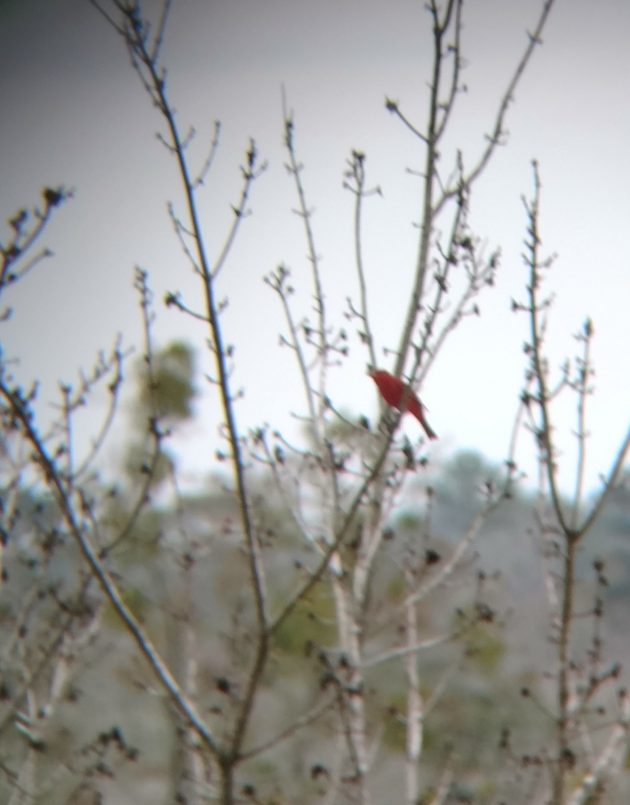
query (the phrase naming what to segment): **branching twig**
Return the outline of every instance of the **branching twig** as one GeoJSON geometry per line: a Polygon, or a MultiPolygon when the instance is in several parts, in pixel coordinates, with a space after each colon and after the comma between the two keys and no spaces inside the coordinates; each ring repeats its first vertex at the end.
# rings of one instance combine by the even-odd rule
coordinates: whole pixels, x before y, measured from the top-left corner
{"type": "MultiPolygon", "coordinates": [[[[364,269],[362,249],[362,218],[363,200],[368,193],[365,188],[365,155],[355,149],[352,153],[344,185],[355,195],[354,218],[354,228],[355,258],[359,285],[360,303],[360,311],[354,311],[351,306],[351,312],[360,317],[362,328],[360,335],[367,347],[369,355],[369,362],[372,367],[377,367],[376,351],[368,309],[368,298],[366,278],[364,269]]],[[[373,192],[380,193],[380,189],[376,188],[373,192]]]]}
{"type": "Polygon", "coordinates": [[[268,635],[264,575],[258,542],[251,513],[245,473],[245,467],[234,409],[234,399],[231,392],[227,355],[219,314],[215,285],[216,274],[229,250],[246,203],[252,181],[259,175],[258,156],[254,141],[250,143],[242,169],[244,185],[240,205],[235,211],[235,220],[218,263],[213,269],[208,258],[195,195],[195,184],[191,176],[185,152],[185,142],[182,138],[173,108],[167,96],[165,71],[153,56],[148,36],[146,23],[141,19],[138,6],[117,0],[111,0],[121,14],[121,23],[110,20],[126,43],[135,69],[146,91],[157,107],[165,122],[168,134],[168,145],[176,160],[185,197],[188,222],[187,227],[191,233],[196,254],[195,263],[199,266],[210,333],[210,338],[229,445],[241,521],[246,544],[257,623],[257,639],[253,664],[250,670],[244,698],[233,732],[231,749],[223,757],[221,768],[226,775],[225,784],[230,788],[234,761],[238,755],[268,654],[268,635]]]}
{"type": "Polygon", "coordinates": [[[0,393],[11,408],[33,450],[44,477],[55,497],[57,504],[70,533],[75,540],[84,558],[105,594],[144,656],[180,711],[189,721],[209,749],[215,754],[219,749],[212,733],[193,705],[184,694],[141,625],[126,604],[116,583],[101,561],[95,548],[79,523],[68,496],[66,487],[54,461],[50,456],[35,427],[32,412],[24,403],[16,392],[8,388],[4,381],[0,378],[0,393]]]}
{"type": "MultiPolygon", "coordinates": [[[[560,577],[556,579],[546,576],[550,599],[556,610],[554,620],[557,624],[557,683],[556,756],[550,760],[553,803],[564,803],[568,774],[575,766],[575,755],[570,743],[575,731],[586,737],[582,717],[589,701],[603,682],[612,677],[604,676],[600,681],[596,672],[591,672],[591,684],[578,687],[574,681],[579,672],[579,664],[573,656],[573,631],[577,614],[575,610],[576,586],[576,556],[578,547],[594,524],[618,478],[630,445],[630,430],[621,444],[612,468],[588,515],[581,518],[587,434],[585,407],[586,397],[591,393],[590,378],[593,373],[590,356],[590,345],[594,328],[588,320],[578,338],[583,344],[583,354],[577,360],[577,378],[570,380],[568,364],[563,367],[560,380],[554,390],[544,349],[547,322],[546,317],[552,298],[541,296],[543,272],[552,262],[540,257],[541,239],[539,229],[540,201],[540,183],[537,165],[534,161],[534,192],[532,200],[525,203],[528,221],[525,262],[528,269],[527,300],[525,304],[513,303],[513,309],[525,311],[529,319],[529,339],[526,349],[529,361],[526,377],[527,388],[533,385],[534,392],[524,391],[521,398],[529,408],[538,447],[540,467],[551,502],[555,521],[546,526],[546,533],[553,532],[562,566],[560,577]],[[577,395],[577,429],[578,451],[574,495],[570,509],[565,509],[559,490],[557,456],[551,411],[553,402],[564,388],[571,388],[577,395]]],[[[592,617],[601,618],[601,606],[598,606],[592,617]]],[[[597,648],[593,658],[599,657],[597,648]]]]}

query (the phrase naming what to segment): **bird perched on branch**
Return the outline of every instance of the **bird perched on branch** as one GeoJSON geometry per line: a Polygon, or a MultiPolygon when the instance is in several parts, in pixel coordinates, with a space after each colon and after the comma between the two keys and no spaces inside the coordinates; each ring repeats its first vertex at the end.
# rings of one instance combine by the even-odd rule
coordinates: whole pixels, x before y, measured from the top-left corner
{"type": "Polygon", "coordinates": [[[381,395],[387,404],[403,412],[408,411],[417,419],[430,439],[438,438],[427,422],[424,415],[424,407],[418,397],[410,386],[399,378],[386,371],[372,368],[368,373],[376,384],[381,395]]]}

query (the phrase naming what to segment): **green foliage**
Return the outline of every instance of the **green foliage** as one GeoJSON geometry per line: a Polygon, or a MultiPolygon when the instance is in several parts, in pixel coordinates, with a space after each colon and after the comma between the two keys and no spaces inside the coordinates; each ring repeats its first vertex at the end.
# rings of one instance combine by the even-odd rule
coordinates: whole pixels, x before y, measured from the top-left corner
{"type": "Polygon", "coordinates": [[[423,523],[423,519],[420,512],[409,509],[405,509],[398,517],[396,523],[397,529],[413,532],[421,529],[423,523]]]}
{"type": "Polygon", "coordinates": [[[408,587],[404,579],[399,575],[394,575],[392,574],[388,582],[386,590],[387,600],[391,602],[401,601],[406,593],[408,592],[408,587]]]}
{"type": "Polygon", "coordinates": [[[136,441],[128,444],[124,461],[124,469],[128,477],[132,479],[141,479],[143,475],[151,474],[151,485],[155,486],[161,483],[171,474],[173,466],[173,459],[168,451],[161,449],[154,461],[150,445],[136,441]]]}
{"type": "Polygon", "coordinates": [[[172,471],[173,459],[160,440],[159,450],[156,455],[155,433],[163,434],[175,425],[190,420],[193,415],[193,403],[197,393],[194,381],[196,368],[193,348],[185,342],[175,341],[155,353],[151,359],[151,374],[147,358],[137,364],[135,371],[136,379],[136,393],[131,403],[132,416],[136,424],[135,437],[128,443],[124,460],[124,468],[129,478],[142,482],[142,475],[151,474],[151,485],[155,486],[164,481],[172,471]]]}
{"type": "MultiPolygon", "coordinates": [[[[135,587],[130,587],[125,590],[125,603],[139,621],[143,623],[148,615],[150,603],[144,593],[139,589],[135,587]]],[[[109,602],[106,606],[103,620],[105,625],[113,631],[121,630],[126,633],[126,628],[122,623],[118,615],[109,602]]]]}
{"type": "Polygon", "coordinates": [[[153,356],[153,384],[149,383],[146,360],[137,368],[138,396],[137,400],[142,418],[156,414],[161,418],[176,422],[182,422],[190,419],[193,414],[193,402],[198,393],[194,384],[195,368],[194,351],[190,344],[180,341],[173,341],[153,356]]]}
{"type": "Polygon", "coordinates": [[[390,705],[387,710],[387,714],[383,720],[383,734],[382,738],[384,746],[393,751],[398,752],[403,752],[405,748],[406,736],[406,727],[401,714],[405,712],[406,706],[405,694],[401,691],[390,698],[390,705]]]}
{"type": "Polygon", "coordinates": [[[470,659],[478,669],[487,674],[496,674],[501,668],[506,651],[506,644],[485,624],[475,624],[467,634],[466,639],[468,650],[468,655],[470,659]]]}
{"type": "Polygon", "coordinates": [[[299,602],[291,614],[280,627],[275,634],[275,648],[287,654],[304,654],[305,649],[310,642],[316,645],[328,645],[335,640],[334,602],[329,590],[323,584],[319,584],[311,592],[307,598],[299,602]]]}

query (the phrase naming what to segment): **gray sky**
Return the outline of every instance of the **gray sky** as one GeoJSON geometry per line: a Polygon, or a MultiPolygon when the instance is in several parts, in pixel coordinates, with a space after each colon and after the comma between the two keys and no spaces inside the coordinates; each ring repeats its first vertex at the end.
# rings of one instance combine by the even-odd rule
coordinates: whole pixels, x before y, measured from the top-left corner
{"type": "MultiPolygon", "coordinates": [[[[266,0],[175,0],[165,51],[172,99],[183,127],[190,121],[198,131],[190,159],[202,161],[214,119],[222,120],[222,142],[202,203],[211,251],[218,254],[239,188],[238,166],[251,135],[270,166],[255,187],[248,217],[222,282],[231,303],[225,317],[226,337],[237,346],[236,382],[247,392],[237,411],[243,426],[286,423],[288,411],[303,411],[298,376],[287,350],[277,350],[278,332],[284,329],[280,308],[261,278],[281,262],[289,264],[306,310],[310,292],[304,243],[281,145],[281,84],[295,113],[296,132],[331,315],[340,317],[347,294],[356,295],[352,243],[352,199],[341,187],[345,161],[352,147],[365,151],[370,184],[381,186],[384,196],[366,202],[364,257],[371,285],[370,300],[379,346],[395,347],[406,308],[417,237],[418,183],[405,169],[422,165],[422,148],[384,108],[385,95],[395,98],[421,128],[424,121],[430,51],[428,19],[421,0],[266,0]]],[[[510,313],[510,297],[522,297],[526,276],[520,257],[525,221],[520,195],[531,193],[531,158],[539,159],[543,186],[542,227],[545,249],[559,254],[547,287],[558,295],[550,331],[550,359],[557,364],[577,350],[572,337],[588,314],[594,319],[597,396],[591,402],[590,483],[611,464],[615,447],[627,429],[630,398],[628,362],[630,273],[627,252],[630,120],[630,5],[622,0],[557,0],[544,40],[520,86],[508,118],[509,139],[477,187],[472,206],[476,232],[503,253],[499,282],[480,302],[483,316],[467,321],[447,345],[422,391],[441,441],[431,450],[471,447],[499,461],[504,456],[523,375],[526,318],[510,313]]],[[[4,219],[36,199],[42,186],[62,183],[75,190],[75,198],[59,212],[44,240],[57,254],[11,294],[15,315],[1,333],[7,355],[21,355],[20,378],[42,377],[42,399],[51,399],[58,379],[70,380],[122,331],[128,344],[140,344],[138,305],[132,287],[134,264],[150,269],[160,316],[155,329],[161,342],[180,335],[202,341],[199,329],[159,304],[166,290],[182,290],[192,302],[199,290],[173,237],[165,203],[180,200],[173,163],[154,136],[161,124],[130,69],[124,47],[86,0],[0,0],[0,207],[4,219]]],[[[457,110],[451,146],[461,147],[470,164],[481,147],[499,97],[537,16],[537,1],[469,0],[464,33],[465,77],[469,90],[457,110]]],[[[371,415],[377,410],[373,386],[365,374],[367,356],[354,339],[351,363],[331,375],[330,395],[344,410],[371,415]]],[[[212,450],[199,451],[199,436],[217,423],[218,408],[211,389],[204,389],[202,424],[188,432],[196,448],[187,450],[189,467],[200,471],[210,469],[212,450]]],[[[573,404],[557,410],[557,427],[568,435],[574,424],[573,404]]],[[[569,485],[573,445],[566,439],[564,483],[569,485]]],[[[531,473],[530,450],[525,439],[519,457],[531,473]]],[[[415,435],[413,419],[404,428],[415,435]]]]}

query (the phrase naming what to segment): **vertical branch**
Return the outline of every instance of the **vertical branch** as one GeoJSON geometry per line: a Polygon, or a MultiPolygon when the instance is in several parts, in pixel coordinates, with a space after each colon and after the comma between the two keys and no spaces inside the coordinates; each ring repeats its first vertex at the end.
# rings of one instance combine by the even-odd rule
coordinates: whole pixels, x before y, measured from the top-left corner
{"type": "Polygon", "coordinates": [[[395,375],[400,376],[403,371],[424,292],[433,229],[434,211],[434,188],[436,180],[437,145],[439,136],[438,131],[438,114],[442,72],[444,55],[443,50],[443,38],[450,19],[453,3],[449,2],[445,22],[441,24],[435,0],[431,0],[429,8],[433,19],[433,68],[430,89],[429,112],[427,128],[423,139],[426,147],[421,208],[420,241],[414,279],[408,309],[398,347],[394,371],[395,375]]]}
{"type": "MultiPolygon", "coordinates": [[[[600,683],[596,672],[591,672],[591,686],[579,686],[575,678],[579,674],[580,662],[573,654],[573,632],[576,621],[576,558],[578,547],[603,509],[604,502],[617,480],[630,445],[630,430],[621,444],[614,463],[588,516],[581,518],[586,456],[586,396],[591,394],[590,379],[592,375],[591,356],[592,323],[588,319],[577,337],[583,344],[582,354],[577,360],[577,376],[571,380],[568,365],[563,369],[560,381],[555,387],[551,384],[549,367],[544,352],[544,345],[550,297],[541,297],[543,271],[553,262],[540,256],[541,241],[539,227],[540,201],[540,183],[537,165],[534,161],[534,192],[532,201],[525,203],[528,224],[524,260],[528,268],[527,300],[525,304],[513,303],[513,309],[527,312],[529,323],[529,341],[526,347],[529,363],[526,376],[527,386],[533,384],[535,392],[523,391],[523,399],[529,408],[533,407],[537,414],[532,419],[544,485],[550,498],[555,522],[546,527],[541,511],[541,526],[558,536],[562,570],[557,581],[559,596],[555,599],[555,582],[547,575],[548,587],[552,593],[552,605],[558,608],[556,747],[555,757],[551,759],[551,776],[552,802],[556,805],[565,803],[569,772],[575,776],[576,757],[571,745],[575,729],[585,737],[585,728],[580,715],[600,683]],[[578,455],[574,493],[568,515],[561,501],[558,479],[557,453],[551,411],[553,401],[567,386],[577,394],[577,425],[578,455]]],[[[601,617],[601,600],[592,614],[595,618],[601,617]]]]}
{"type": "MultiPolygon", "coordinates": [[[[355,197],[354,210],[354,231],[355,257],[359,286],[360,307],[358,311],[353,309],[349,300],[351,315],[358,317],[362,325],[362,329],[359,333],[360,338],[367,345],[370,365],[377,367],[376,351],[368,308],[368,300],[367,285],[363,263],[362,242],[362,220],[363,200],[368,193],[365,188],[365,153],[354,150],[348,163],[349,167],[345,175],[344,187],[348,189],[355,197]]],[[[378,186],[372,193],[380,193],[378,186]]]]}
{"type": "Polygon", "coordinates": [[[468,191],[486,168],[497,148],[504,141],[506,116],[515,91],[533,55],[536,46],[542,42],[541,37],[555,0],[545,0],[532,34],[528,34],[528,42],[499,102],[491,133],[487,137],[487,144],[471,169],[462,173],[461,179],[453,185],[452,180],[443,188],[438,174],[439,144],[445,132],[457,99],[462,60],[461,54],[462,0],[449,0],[441,16],[436,0],[432,0],[427,6],[433,22],[433,62],[427,125],[422,131],[408,120],[399,109],[397,102],[387,99],[386,108],[397,116],[422,144],[425,150],[421,206],[419,247],[408,311],[399,342],[394,374],[402,375],[423,299],[428,273],[434,223],[449,201],[459,196],[463,187],[468,191]],[[444,72],[447,57],[452,57],[450,80],[443,94],[444,72]],[[445,38],[452,33],[453,41],[445,46],[445,38]]]}
{"type": "Polygon", "coordinates": [[[315,424],[317,416],[315,398],[310,382],[306,355],[299,337],[298,328],[289,303],[289,297],[294,293],[294,287],[288,282],[289,270],[281,264],[276,270],[265,277],[265,281],[280,298],[289,332],[289,338],[281,337],[281,343],[288,346],[295,353],[304,390],[310,420],[315,424]]]}
{"type": "Polygon", "coordinates": [[[562,607],[560,617],[560,631],[558,641],[558,710],[556,720],[557,726],[556,747],[557,755],[552,776],[553,786],[553,802],[563,805],[566,774],[572,765],[573,757],[569,741],[570,713],[570,666],[571,632],[573,620],[575,580],[575,557],[577,544],[575,540],[566,541],[563,571],[562,607]]]}
{"type": "Polygon", "coordinates": [[[319,258],[316,249],[314,235],[311,224],[312,210],[308,208],[301,175],[304,165],[297,160],[294,141],[294,123],[292,115],[288,112],[284,103],[285,144],[289,158],[287,169],[294,178],[298,199],[298,207],[295,212],[302,218],[306,234],[308,257],[311,267],[313,286],[313,296],[317,318],[316,334],[319,347],[318,415],[313,423],[319,438],[323,438],[323,424],[321,420],[325,405],[325,381],[328,362],[329,345],[328,340],[328,328],[326,316],[325,296],[319,268],[319,258]]]}
{"type": "MultiPolygon", "coordinates": [[[[165,71],[154,57],[155,47],[151,48],[148,40],[147,25],[141,18],[137,3],[112,0],[122,16],[122,23],[118,24],[107,17],[127,44],[133,65],[150,97],[156,105],[166,124],[168,132],[168,146],[176,160],[184,193],[190,232],[195,246],[197,262],[201,272],[204,297],[221,399],[232,457],[232,463],[243,530],[247,544],[259,631],[262,636],[265,632],[266,617],[260,560],[245,482],[244,464],[230,389],[227,356],[219,316],[212,271],[197,208],[195,188],[187,163],[185,140],[180,134],[173,108],[167,96],[165,71]]],[[[256,146],[252,141],[246,155],[246,163],[242,168],[245,180],[254,179],[258,171],[256,146]]]]}
{"type": "Polygon", "coordinates": [[[552,503],[554,512],[563,540],[563,566],[557,649],[558,653],[556,733],[556,757],[552,764],[553,803],[563,804],[566,773],[570,766],[571,753],[568,737],[569,732],[570,670],[571,637],[574,609],[576,532],[570,529],[561,502],[557,479],[557,467],[550,407],[552,396],[548,384],[549,369],[543,353],[544,334],[546,329],[546,313],[551,303],[551,298],[539,299],[543,270],[552,263],[549,259],[543,260],[540,255],[541,240],[539,230],[540,198],[540,181],[537,163],[533,162],[534,195],[530,203],[525,202],[528,221],[525,261],[529,271],[529,279],[527,287],[527,303],[523,306],[529,316],[529,341],[527,349],[530,362],[529,376],[533,378],[535,389],[533,400],[540,416],[540,424],[535,434],[540,451],[540,461],[545,473],[546,484],[552,503]]]}
{"type": "MultiPolygon", "coordinates": [[[[167,96],[165,71],[154,56],[158,48],[150,46],[146,23],[141,19],[138,5],[114,0],[114,4],[122,16],[122,23],[113,25],[126,41],[135,68],[147,92],[165,121],[168,137],[164,140],[169,150],[175,157],[185,198],[188,222],[187,228],[191,236],[195,253],[195,261],[201,276],[211,346],[231,457],[231,462],[239,508],[240,518],[246,545],[257,626],[254,658],[249,672],[244,694],[231,738],[231,747],[221,759],[221,768],[225,775],[224,802],[231,802],[233,798],[233,772],[251,714],[254,700],[268,656],[269,641],[262,559],[251,512],[245,473],[245,466],[230,386],[228,362],[222,329],[213,273],[208,255],[196,200],[196,184],[191,175],[186,157],[186,140],[181,136],[173,107],[167,96]]],[[[248,149],[242,171],[246,188],[259,173],[257,151],[253,140],[248,149]]]]}
{"type": "Polygon", "coordinates": [[[538,225],[540,210],[540,183],[537,162],[532,163],[534,182],[534,194],[530,203],[525,202],[528,218],[528,238],[525,243],[527,253],[524,258],[529,270],[529,282],[527,288],[528,302],[526,308],[529,315],[530,339],[529,346],[531,365],[531,375],[535,378],[536,390],[534,399],[541,416],[541,426],[536,436],[543,451],[543,465],[545,469],[548,489],[551,497],[555,514],[563,531],[567,531],[568,525],[561,502],[557,481],[557,466],[553,443],[553,430],[550,407],[551,397],[547,382],[548,368],[543,355],[543,335],[546,328],[544,316],[551,303],[550,299],[539,300],[539,291],[542,280],[542,271],[550,266],[551,259],[543,260],[540,255],[541,242],[538,225]]]}
{"type": "MultiPolygon", "coordinates": [[[[405,659],[405,668],[407,687],[406,748],[406,800],[409,805],[415,805],[418,801],[418,766],[422,751],[423,735],[423,703],[419,675],[417,651],[410,650],[405,659]]],[[[418,622],[416,603],[409,597],[405,605],[406,639],[407,646],[411,649],[419,643],[418,622]]],[[[406,567],[405,572],[407,586],[410,590],[416,582],[412,568],[406,567]]]]}
{"type": "Polygon", "coordinates": [[[589,385],[589,381],[592,374],[591,361],[591,345],[593,334],[592,322],[588,319],[585,323],[582,332],[575,337],[583,343],[583,355],[577,359],[577,369],[578,375],[573,385],[577,395],[577,425],[576,436],[578,453],[571,525],[573,529],[578,528],[583,497],[586,456],[586,442],[588,435],[586,428],[586,403],[587,397],[592,391],[589,385]]]}

